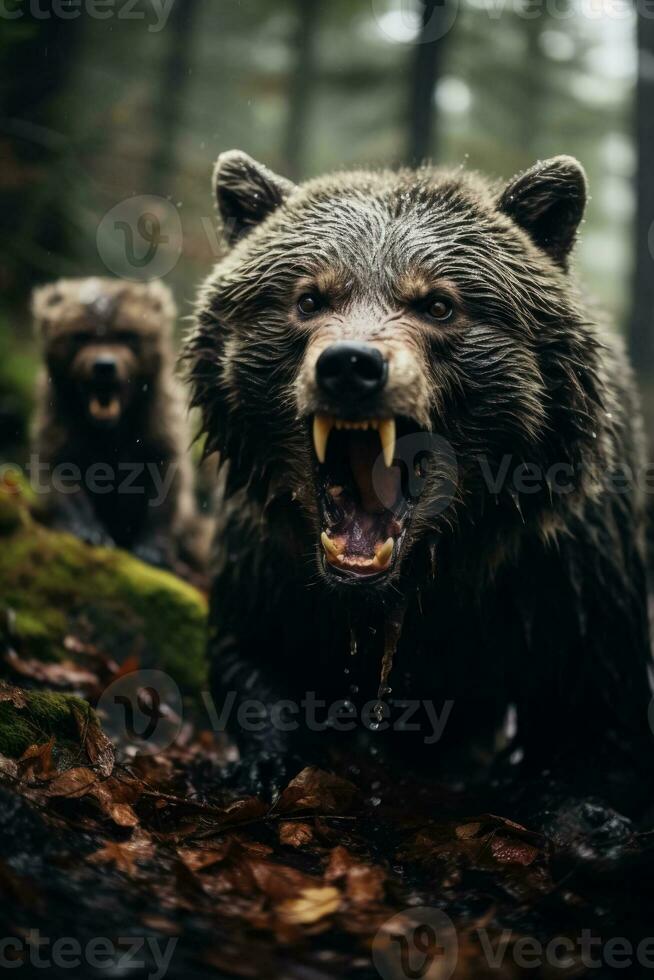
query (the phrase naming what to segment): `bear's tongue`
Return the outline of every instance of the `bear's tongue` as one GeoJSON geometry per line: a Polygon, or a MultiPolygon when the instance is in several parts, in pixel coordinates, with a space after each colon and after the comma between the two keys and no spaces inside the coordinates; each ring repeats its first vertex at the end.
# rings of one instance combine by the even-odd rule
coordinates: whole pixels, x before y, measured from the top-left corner
{"type": "Polygon", "coordinates": [[[400,472],[397,467],[380,464],[381,447],[377,431],[340,431],[336,436],[333,450],[337,458],[338,475],[344,478],[342,483],[328,476],[326,489],[328,500],[327,511],[328,525],[321,535],[321,541],[328,561],[339,568],[361,574],[372,574],[386,570],[390,566],[396,539],[402,529],[391,509],[397,502],[400,491],[400,472]]]}

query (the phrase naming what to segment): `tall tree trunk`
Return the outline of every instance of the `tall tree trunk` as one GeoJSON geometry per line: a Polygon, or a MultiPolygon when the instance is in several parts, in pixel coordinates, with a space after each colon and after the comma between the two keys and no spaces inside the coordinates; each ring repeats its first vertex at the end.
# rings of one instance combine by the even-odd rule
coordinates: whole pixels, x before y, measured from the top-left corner
{"type": "Polygon", "coordinates": [[[155,118],[159,119],[157,146],[152,158],[150,187],[145,189],[151,193],[166,196],[170,193],[171,180],[175,172],[176,154],[176,139],[184,110],[183,99],[184,87],[188,78],[191,59],[194,18],[198,9],[198,0],[178,0],[173,4],[166,30],[168,48],[159,88],[160,100],[155,109],[155,118]]]}
{"type": "Polygon", "coordinates": [[[0,142],[3,152],[4,186],[0,195],[0,201],[5,227],[11,231],[0,244],[0,291],[5,302],[24,302],[25,293],[34,281],[52,273],[53,257],[66,250],[68,231],[57,170],[68,153],[68,140],[58,129],[59,98],[72,64],[80,32],[80,19],[67,19],[55,16],[36,20],[27,9],[24,17],[5,23],[0,44],[0,69],[2,76],[0,91],[0,142]]]}
{"type": "Polygon", "coordinates": [[[293,48],[295,59],[290,78],[287,125],[284,150],[286,169],[291,179],[298,180],[305,175],[305,156],[307,141],[308,123],[312,96],[315,88],[316,74],[317,42],[322,0],[296,0],[296,30],[293,42],[293,48]]]}
{"type": "Polygon", "coordinates": [[[631,353],[635,366],[650,388],[654,389],[654,20],[638,11],[638,74],[636,98],[636,134],[637,152],[635,274],[633,288],[633,302],[629,336],[631,353]]]}
{"type": "Polygon", "coordinates": [[[448,18],[447,0],[422,0],[423,6],[421,28],[413,49],[410,82],[409,130],[408,159],[410,164],[416,165],[428,158],[437,156],[436,135],[436,110],[434,104],[434,96],[437,82],[442,66],[442,53],[448,18]]]}

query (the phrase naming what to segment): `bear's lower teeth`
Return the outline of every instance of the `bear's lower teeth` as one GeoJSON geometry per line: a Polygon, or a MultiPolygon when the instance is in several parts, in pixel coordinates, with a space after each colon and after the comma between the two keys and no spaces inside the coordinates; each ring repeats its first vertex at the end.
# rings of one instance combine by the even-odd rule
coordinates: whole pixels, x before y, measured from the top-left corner
{"type": "Polygon", "coordinates": [[[380,571],[386,570],[390,565],[394,549],[395,541],[391,536],[383,542],[379,542],[375,547],[375,553],[371,558],[362,555],[348,554],[345,549],[345,545],[340,545],[340,541],[330,538],[324,530],[321,534],[321,542],[328,560],[333,564],[346,568],[352,568],[353,570],[380,571]]]}

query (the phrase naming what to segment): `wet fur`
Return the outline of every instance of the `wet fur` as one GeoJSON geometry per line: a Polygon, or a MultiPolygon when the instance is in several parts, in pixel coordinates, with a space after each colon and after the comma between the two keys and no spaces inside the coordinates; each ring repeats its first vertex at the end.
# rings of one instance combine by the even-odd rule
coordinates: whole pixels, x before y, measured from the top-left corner
{"type": "MultiPolygon", "coordinates": [[[[414,763],[422,758],[434,772],[448,756],[491,759],[508,705],[517,707],[518,729],[512,747],[522,749],[526,771],[572,774],[579,792],[592,780],[626,807],[625,784],[633,789],[652,748],[647,720],[649,647],[645,584],[643,494],[632,484],[626,493],[607,493],[601,479],[625,467],[643,472],[642,437],[633,381],[618,340],[580,295],[568,270],[569,254],[586,199],[583,171],[564,157],[516,178],[507,188],[465,171],[354,172],[320,178],[295,188],[236,152],[218,162],[216,188],[233,247],[210,275],[199,297],[196,326],[186,344],[194,402],[201,409],[209,446],[222,454],[210,644],[215,695],[221,705],[227,691],[268,704],[314,691],[322,698],[366,701],[376,696],[385,625],[401,604],[407,608],[391,681],[394,697],[455,701],[442,744],[427,751],[419,736],[399,735],[388,741],[414,763]],[[322,569],[310,447],[302,411],[309,411],[317,329],[322,337],[355,337],[398,346],[419,371],[399,380],[388,396],[392,411],[410,411],[453,445],[458,463],[458,489],[450,506],[433,518],[428,507],[436,482],[423,493],[392,580],[381,588],[338,585],[322,569]],[[506,452],[516,464],[571,464],[576,472],[570,494],[516,494],[507,487],[492,495],[481,478],[480,459],[496,474],[506,452]],[[457,291],[460,313],[454,326],[435,329],[405,311],[401,297],[437,281],[457,291]],[[331,313],[315,324],[298,323],[294,304],[308,282],[326,284],[334,299],[331,313]]],[[[274,731],[245,734],[232,715],[232,732],[247,759],[266,753],[290,762],[284,769],[318,757],[329,737],[274,731]]]]}
{"type": "Polygon", "coordinates": [[[190,440],[184,392],[176,376],[172,331],[176,312],[171,292],[161,283],[138,284],[106,279],[66,279],[37,289],[33,297],[33,313],[45,360],[40,377],[32,449],[49,475],[58,464],[73,464],[84,474],[93,464],[106,463],[120,476],[116,483],[126,480],[131,467],[156,466],[163,477],[171,466],[175,474],[164,502],[152,507],[149,502],[156,497],[156,487],[146,469],[130,483],[130,492],[91,493],[84,489],[71,494],[59,492],[52,485],[45,501],[50,522],[93,543],[125,547],[156,564],[173,566],[180,558],[198,567],[203,561],[196,539],[198,530],[193,489],[193,475],[188,450],[190,440]],[[85,365],[85,354],[95,349],[76,342],[75,335],[100,328],[96,347],[109,340],[115,328],[137,335],[136,349],[113,347],[133,389],[130,401],[116,429],[100,430],[89,422],[80,403],[73,365],[85,365]]]}

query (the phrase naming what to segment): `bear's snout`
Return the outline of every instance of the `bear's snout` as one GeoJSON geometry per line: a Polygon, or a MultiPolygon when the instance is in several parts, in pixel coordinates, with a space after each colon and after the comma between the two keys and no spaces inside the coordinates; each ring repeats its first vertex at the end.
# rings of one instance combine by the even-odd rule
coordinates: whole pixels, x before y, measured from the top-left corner
{"type": "Polygon", "coordinates": [[[319,388],[325,395],[333,397],[346,404],[356,403],[379,392],[386,384],[388,376],[388,361],[379,348],[369,343],[339,342],[326,347],[316,361],[316,381],[319,388]]]}

